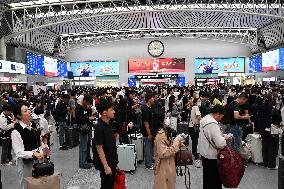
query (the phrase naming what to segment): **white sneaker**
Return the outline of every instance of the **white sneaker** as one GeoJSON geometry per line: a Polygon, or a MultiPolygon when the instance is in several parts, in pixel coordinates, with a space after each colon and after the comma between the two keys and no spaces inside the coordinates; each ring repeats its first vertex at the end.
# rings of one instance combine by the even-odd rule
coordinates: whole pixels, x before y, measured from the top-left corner
{"type": "Polygon", "coordinates": [[[197,168],[201,168],[202,167],[201,162],[201,160],[195,160],[195,167],[197,168]]]}

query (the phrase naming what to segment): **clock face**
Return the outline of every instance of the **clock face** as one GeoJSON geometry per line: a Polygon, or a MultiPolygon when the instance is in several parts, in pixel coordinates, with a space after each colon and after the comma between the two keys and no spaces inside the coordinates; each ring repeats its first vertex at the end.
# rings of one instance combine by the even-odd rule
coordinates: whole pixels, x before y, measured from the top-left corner
{"type": "Polygon", "coordinates": [[[148,46],[148,51],[150,55],[154,57],[158,57],[162,55],[164,51],[164,46],[162,42],[157,40],[153,40],[155,41],[151,41],[148,46]]]}

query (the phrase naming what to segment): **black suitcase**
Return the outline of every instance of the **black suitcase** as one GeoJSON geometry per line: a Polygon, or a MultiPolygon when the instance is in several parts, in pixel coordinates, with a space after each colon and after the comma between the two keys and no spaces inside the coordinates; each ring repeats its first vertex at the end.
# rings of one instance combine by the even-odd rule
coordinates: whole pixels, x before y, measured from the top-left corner
{"type": "Polygon", "coordinates": [[[79,143],[79,134],[78,130],[72,127],[68,127],[66,130],[66,142],[67,146],[69,146],[71,148],[76,147],[79,143]]]}
{"type": "Polygon", "coordinates": [[[179,124],[178,122],[177,129],[177,133],[180,134],[184,133],[184,134],[188,135],[187,138],[186,138],[184,143],[186,147],[189,145],[189,126],[188,122],[180,122],[179,124]]]}

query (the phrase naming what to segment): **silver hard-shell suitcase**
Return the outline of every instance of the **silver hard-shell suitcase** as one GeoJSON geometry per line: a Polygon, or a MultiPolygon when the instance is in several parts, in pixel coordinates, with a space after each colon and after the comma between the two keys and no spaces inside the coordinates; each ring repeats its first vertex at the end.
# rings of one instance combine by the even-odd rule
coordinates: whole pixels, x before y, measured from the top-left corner
{"type": "Polygon", "coordinates": [[[251,146],[251,152],[252,158],[252,162],[257,164],[259,163],[263,163],[262,148],[262,142],[261,135],[259,134],[249,134],[246,139],[248,144],[251,146]]]}
{"type": "Polygon", "coordinates": [[[131,144],[135,144],[136,149],[137,159],[138,163],[143,162],[144,158],[143,150],[144,148],[143,142],[143,138],[142,134],[138,133],[140,134],[131,134],[129,135],[130,141],[131,144]]]}
{"type": "Polygon", "coordinates": [[[118,145],[117,149],[119,164],[118,163],[118,168],[124,171],[129,172],[133,172],[136,170],[137,166],[137,160],[136,149],[135,144],[125,144],[121,145],[118,145]]]}

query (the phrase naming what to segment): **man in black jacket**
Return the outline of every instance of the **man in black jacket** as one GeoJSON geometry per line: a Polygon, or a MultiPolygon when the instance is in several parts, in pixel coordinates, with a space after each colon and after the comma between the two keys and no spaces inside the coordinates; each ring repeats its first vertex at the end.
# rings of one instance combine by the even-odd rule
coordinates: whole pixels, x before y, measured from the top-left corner
{"type": "Polygon", "coordinates": [[[60,150],[66,150],[68,149],[66,145],[66,141],[64,140],[65,132],[67,128],[67,123],[66,125],[68,111],[67,110],[68,103],[70,98],[70,96],[66,94],[63,94],[61,99],[58,103],[56,107],[56,121],[58,122],[59,128],[59,138],[60,150]]]}

